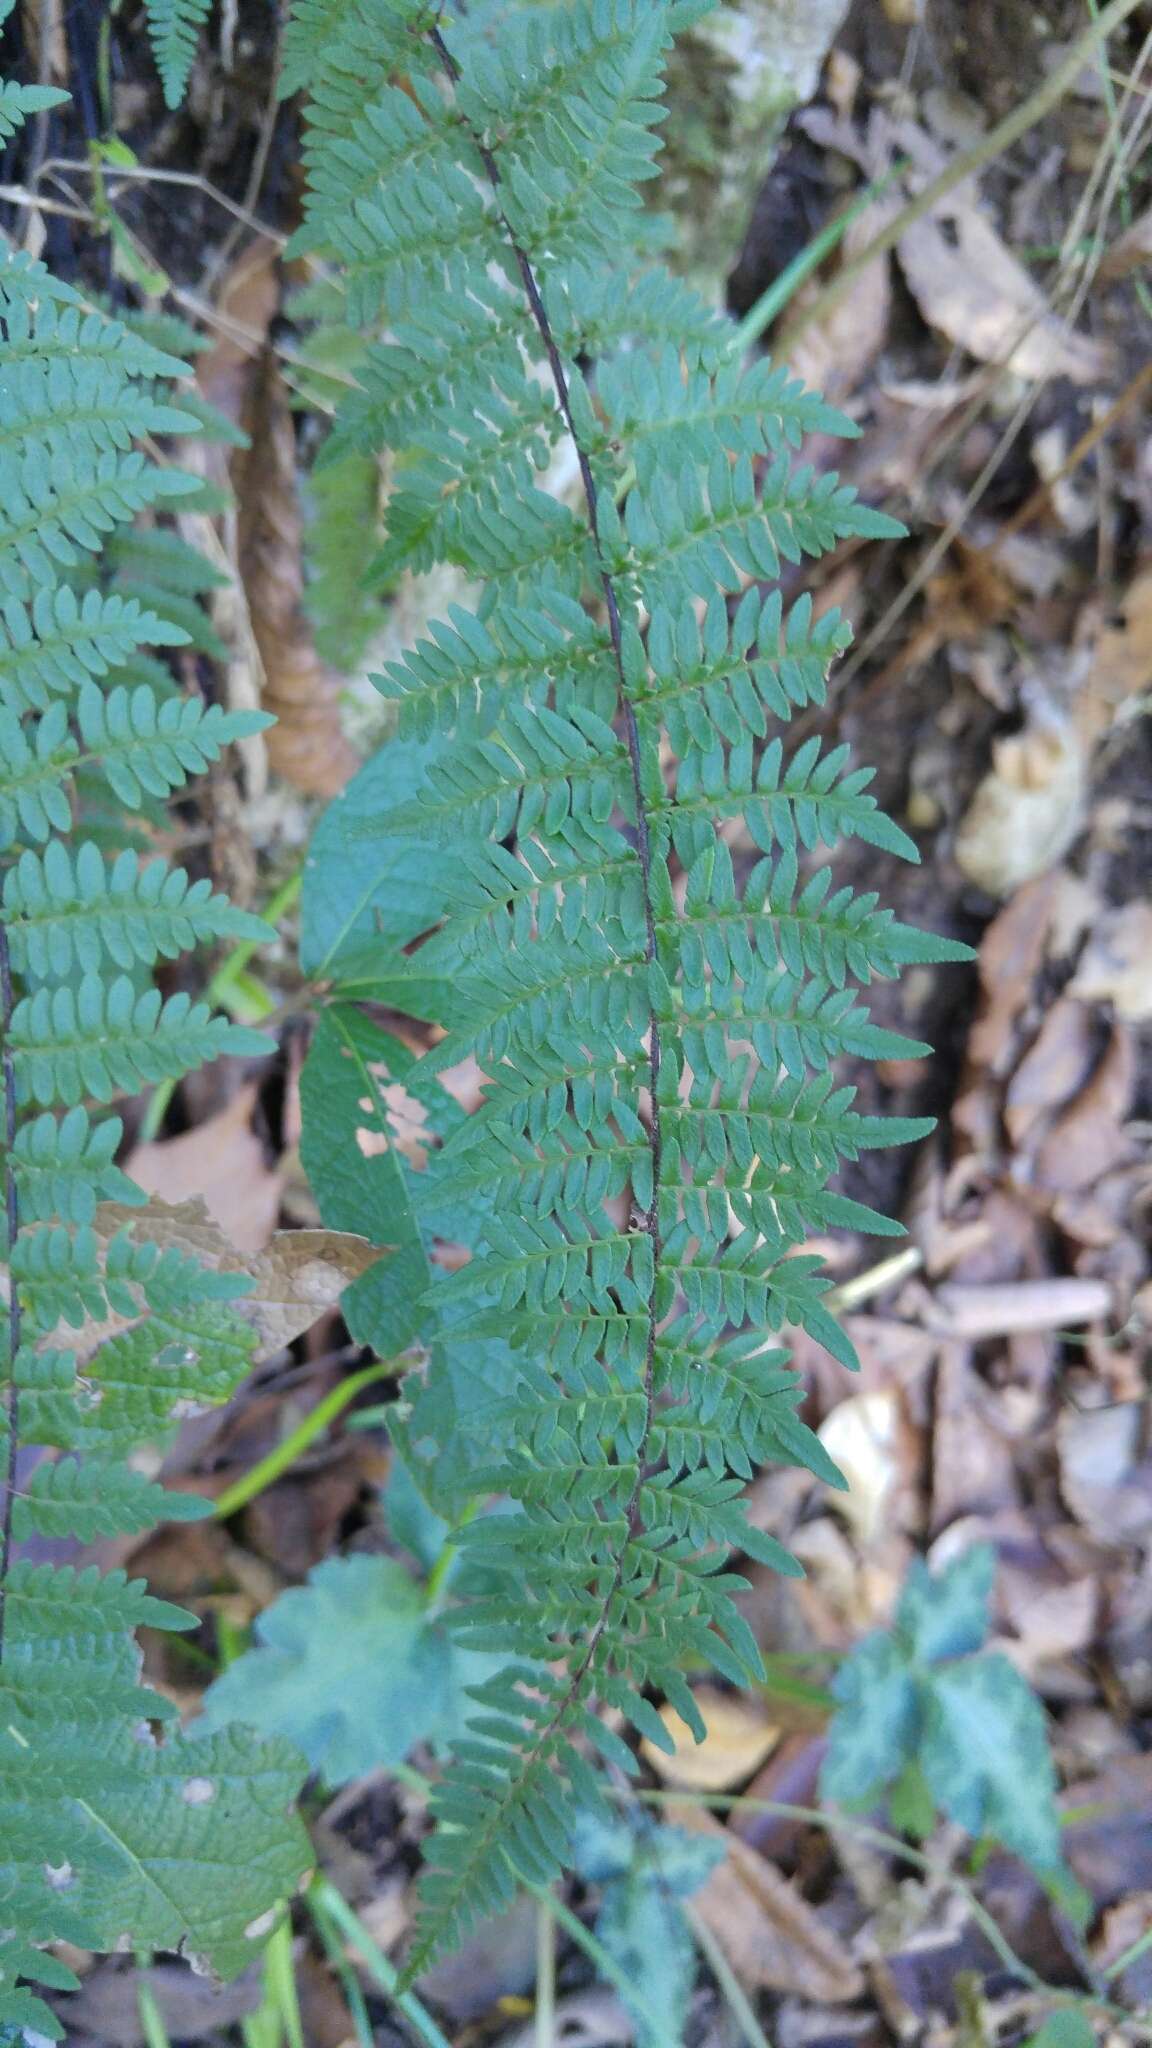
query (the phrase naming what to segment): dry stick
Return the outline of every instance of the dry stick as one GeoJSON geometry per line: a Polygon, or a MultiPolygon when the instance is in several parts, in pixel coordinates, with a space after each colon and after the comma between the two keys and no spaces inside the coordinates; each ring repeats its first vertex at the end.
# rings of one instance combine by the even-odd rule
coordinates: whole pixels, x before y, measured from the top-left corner
{"type": "Polygon", "coordinates": [[[21,1310],[13,1263],[19,1227],[19,1205],[14,1160],[16,1129],[17,1089],[11,1038],[11,1024],[14,1007],[13,983],[7,927],[0,921],[0,1018],[4,1132],[4,1198],[9,1276],[8,1325],[7,1446],[4,1475],[4,1499],[0,1525],[0,1658],[3,1653],[7,1592],[15,1504],[18,1445],[18,1396],[16,1378],[17,1360],[21,1342],[21,1310]]]}
{"type": "Polygon", "coordinates": [[[1033,492],[999,530],[984,552],[994,555],[1003,543],[1025,528],[1041,513],[1053,488],[1076,470],[1129,406],[1152,385],[1152,362],[1148,362],[1133,378],[1108,409],[1085,430],[1056,470],[1041,481],[1033,492]]]}
{"type": "Polygon", "coordinates": [[[1136,10],[1142,0],[1112,0],[1032,95],[950,164],[910,201],[809,305],[785,331],[777,352],[784,357],[802,333],[827,319],[874,260],[894,248],[908,228],[926,215],[965,178],[985,166],[1027,134],[1070,90],[1096,48],[1136,10]]]}

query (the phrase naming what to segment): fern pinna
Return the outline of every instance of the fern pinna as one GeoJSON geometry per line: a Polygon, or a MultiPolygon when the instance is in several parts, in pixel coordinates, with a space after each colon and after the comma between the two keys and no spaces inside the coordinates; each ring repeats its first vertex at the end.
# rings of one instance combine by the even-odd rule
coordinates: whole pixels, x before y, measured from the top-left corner
{"type": "Polygon", "coordinates": [[[746,1518],[741,1489],[758,1464],[780,1458],[836,1480],[823,1448],[797,1418],[798,1383],[772,1334],[797,1323],[850,1366],[852,1349],[823,1304],[819,1261],[798,1251],[810,1230],[895,1227],[826,1185],[841,1158],[924,1135],[928,1124],[862,1116],[830,1074],[836,1056],[899,1057],[927,1049],[873,1025],[850,984],[956,953],[830,882],[817,850],[849,834],[915,859],[841,748],[785,751],[777,729],[823,694],[845,630],[802,598],[785,614],[774,585],[782,561],[901,529],[791,458],[805,430],[852,430],[779,368],[734,360],[727,325],[642,253],[659,231],[636,191],[654,173],[662,64],[674,23],[702,9],[635,0],[458,11],[420,0],[298,0],[286,82],[311,81],[310,204],[298,246],[339,258],[354,318],[388,322],[336,424],[332,447],[397,450],[382,567],[452,564],[486,585],[478,612],[456,609],[381,680],[401,730],[320,830],[305,938],[338,1003],[373,996],[445,1023],[448,1035],[404,1084],[433,1103],[433,1075],[470,1056],[486,1077],[483,1103],[410,1183],[424,1232],[466,1241],[472,1256],[430,1287],[419,1329],[430,1360],[398,1422],[427,1476],[456,1492],[460,1540],[487,1589],[455,1613],[462,1640],[501,1659],[439,1789],[416,1961],[567,1858],[573,1803],[597,1796],[589,1753],[634,1768],[611,1715],[668,1744],[650,1696],[664,1696],[703,1734],[683,1669],[693,1658],[742,1683],[760,1662],[727,1560],[736,1552],[795,1573],[795,1560],[746,1518]],[[504,1497],[510,1513],[460,1515],[462,1493],[504,1497]]]}
{"type": "MultiPolygon", "coordinates": [[[[289,1805],[301,1773],[291,1750],[229,1731],[205,1741],[149,1732],[176,1710],[140,1683],[135,1628],[187,1628],[194,1620],[121,1572],[47,1563],[23,1552],[43,1538],[90,1540],[208,1511],[204,1502],[171,1495],[128,1461],[140,1445],[161,1443],[183,1412],[228,1397],[250,1366],[254,1333],[228,1304],[249,1285],[150,1240],[143,1197],[115,1164],[121,1124],[87,1107],[180,1075],[220,1051],[266,1050],[265,1043],[178,993],[162,1001],[151,966],[206,938],[258,936],[265,928],[160,858],[124,815],[150,809],[259,720],[182,696],[152,650],[186,642],[184,629],[116,584],[120,576],[157,584],[158,532],[134,570],[124,537],[135,514],[197,489],[196,480],[135,450],[132,439],[195,430],[165,387],[185,366],[93,309],[39,265],[0,243],[0,1078],[7,1306],[0,1335],[5,1401],[0,1430],[0,2027],[59,2035],[58,2021],[21,1979],[67,1990],[76,1977],[45,1945],[188,1947],[226,1972],[242,1967],[271,1908],[291,1890],[308,1863],[307,1843],[289,1805]]],[[[3,101],[9,121],[43,101],[10,85],[3,101]]]]}

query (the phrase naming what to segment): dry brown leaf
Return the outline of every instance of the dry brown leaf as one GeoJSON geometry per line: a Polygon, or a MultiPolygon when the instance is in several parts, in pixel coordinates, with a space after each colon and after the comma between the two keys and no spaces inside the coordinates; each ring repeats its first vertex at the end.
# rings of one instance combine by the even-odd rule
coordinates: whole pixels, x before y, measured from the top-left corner
{"type": "Polygon", "coordinates": [[[265,735],[270,766],[305,793],[330,797],[343,787],[358,766],[358,757],[342,730],[339,702],[340,678],[320,657],[304,607],[303,518],[298,492],[295,437],[288,393],[268,337],[281,297],[279,253],[275,244],[263,238],[248,248],[226,279],[219,301],[225,329],[198,365],[197,382],[204,395],[249,435],[249,448],[232,452],[227,469],[237,502],[236,533],[237,568],[263,673],[262,703],[280,722],[265,735]]]}
{"type": "Polygon", "coordinates": [[[749,1779],[776,1746],[781,1730],[769,1723],[752,1701],[702,1685],[693,1695],[708,1731],[704,1742],[698,1744],[689,1728],[669,1704],[659,1710],[661,1720],[676,1744],[676,1755],[669,1755],[646,1737],[641,1746],[647,1762],[665,1782],[690,1790],[705,1792],[727,1791],[749,1779]]]}
{"type": "Polygon", "coordinates": [[[1107,372],[1112,359],[1109,349],[1072,330],[1051,311],[1045,294],[1005,245],[984,212],[954,195],[950,202],[906,229],[898,244],[898,256],[908,284],[926,322],[981,361],[996,363],[1027,379],[1062,375],[1083,384],[1107,372]]]}
{"type": "Polygon", "coordinates": [[[1083,1088],[1055,1122],[1036,1155],[1035,1179],[1046,1190],[1064,1193],[1090,1188],[1131,1152],[1132,1143],[1125,1129],[1136,1079],[1136,1058],[1130,1029],[1116,1021],[1102,1059],[1083,1088]]]}
{"type": "MultiPolygon", "coordinates": [[[[1152,1925],[1152,1891],[1145,1890],[1126,1898],[1106,1912],[1094,1949],[1093,1959],[1098,1969],[1111,1975],[1115,1965],[1145,1940],[1152,1925]]],[[[1115,1988],[1112,1994],[1146,2013],[1152,2011],[1152,1950],[1146,1948],[1125,1968],[1113,1977],[1115,1988]]]]}
{"type": "Polygon", "coordinates": [[[1149,208],[1129,224],[1104,254],[1097,274],[1100,282],[1113,282],[1126,276],[1134,269],[1152,263],[1152,208],[1149,208]]]}
{"type": "Polygon", "coordinates": [[[1152,1464],[1141,1456],[1143,1406],[1134,1403],[1115,1403],[1090,1411],[1071,1406],[1062,1409],[1057,1426],[1061,1492],[1067,1505],[1093,1536],[1104,1542],[1125,1545],[1147,1535],[1152,1525],[1152,1464]]]}
{"type": "Polygon", "coordinates": [[[694,1909],[718,1941],[737,1975],[748,1989],[768,1989],[799,1994],[817,2003],[843,2003],[858,1997],[865,1986],[863,1976],[842,1939],[824,1922],[790,1882],[756,1850],[721,1825],[701,1805],[677,1802],[667,1809],[667,1817],[683,1828],[727,1845],[727,1854],[692,1900],[694,1909]]]}
{"type": "Polygon", "coordinates": [[[280,1350],[312,1326],[324,1312],[337,1304],[344,1290],[381,1256],[382,1248],[357,1235],[327,1230],[280,1231],[263,1250],[240,1256],[199,1200],[173,1205],[152,1201],[145,1210],[108,1202],[98,1206],[94,1226],[98,1238],[105,1243],[127,1225],[139,1225],[150,1241],[194,1256],[213,1271],[243,1271],[253,1282],[252,1290],[233,1304],[235,1311],[256,1329],[262,1354],[280,1350]]]}
{"type": "Polygon", "coordinates": [[[979,785],[957,833],[954,855],[963,873],[994,896],[1006,897],[1057,863],[1076,837],[1082,821],[1085,777],[1084,761],[1078,736],[1070,724],[1051,711],[1016,734],[993,744],[993,768],[979,785]]]}
{"type": "Polygon", "coordinates": [[[173,1139],[139,1145],[124,1162],[125,1171],[139,1186],[165,1203],[180,1203],[199,1196],[235,1253],[255,1252],[266,1245],[276,1226],[284,1178],[278,1165],[268,1164],[264,1143],[253,1128],[252,1119],[258,1096],[257,1083],[242,1087],[224,1111],[173,1139]]]}
{"type": "Polygon", "coordinates": [[[1018,1022],[1029,1001],[1034,981],[1044,958],[1063,878],[1059,872],[1042,876],[1021,889],[990,924],[980,944],[978,969],[983,999],[980,1013],[969,1037],[968,1056],[974,1065],[1000,1075],[1006,1072],[1011,1062],[1018,1022]]]}
{"type": "Polygon", "coordinates": [[[1065,996],[1054,1003],[1043,1018],[1037,1037],[1009,1079],[1003,1118],[1014,1145],[1021,1146],[1040,1118],[1057,1110],[1074,1095],[1092,1070],[1096,1036],[1084,1007],[1065,996]]]}
{"type": "Polygon", "coordinates": [[[1085,1003],[1110,1001],[1119,1016],[1130,1021],[1143,1021],[1152,1016],[1152,903],[1134,902],[1106,912],[1093,929],[1068,992],[1085,1003]]]}
{"type": "Polygon", "coordinates": [[[937,1370],[931,1468],[931,1531],[937,1533],[962,1516],[976,1513],[989,1515],[1018,1502],[1018,1481],[1012,1447],[991,1420],[992,1395],[974,1369],[968,1346],[948,1340],[941,1344],[937,1370]]]}

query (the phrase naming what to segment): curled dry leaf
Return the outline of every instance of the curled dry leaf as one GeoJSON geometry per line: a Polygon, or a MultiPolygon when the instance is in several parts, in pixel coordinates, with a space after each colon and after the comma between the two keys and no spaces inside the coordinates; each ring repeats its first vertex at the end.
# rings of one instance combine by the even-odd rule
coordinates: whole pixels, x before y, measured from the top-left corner
{"type": "Polygon", "coordinates": [[[312,1326],[324,1312],[337,1304],[344,1290],[381,1256],[381,1249],[356,1234],[324,1230],[277,1231],[266,1247],[252,1254],[240,1255],[199,1200],[173,1205],[154,1201],[144,1210],[107,1202],[97,1207],[94,1230],[104,1244],[127,1225],[144,1224],[148,1239],[162,1248],[173,1247],[217,1271],[242,1271],[254,1282],[250,1293],[235,1300],[234,1309],[256,1329],[263,1354],[280,1350],[312,1326]]]}
{"type": "Polygon", "coordinates": [[[702,1685],[693,1695],[708,1731],[704,1743],[697,1743],[692,1733],[673,1708],[666,1704],[659,1711],[661,1720],[677,1745],[675,1755],[669,1755],[646,1737],[641,1745],[645,1760],[665,1782],[694,1791],[723,1792],[747,1781],[775,1748],[781,1731],[768,1723],[752,1701],[702,1685]]]}
{"type": "Polygon", "coordinates": [[[1131,271],[1152,262],[1152,208],[1148,208],[1132,221],[1105,253],[1100,264],[1098,275],[1101,282],[1112,282],[1129,275],[1131,271]]]}
{"type": "Polygon", "coordinates": [[[897,254],[906,279],[926,322],[979,360],[996,364],[1026,378],[1063,376],[1084,384],[1105,373],[1111,362],[1110,350],[1074,331],[1051,310],[1045,294],[1009,250],[977,203],[955,194],[931,215],[911,225],[900,238],[897,254]]]}
{"type": "Polygon", "coordinates": [[[1057,1427],[1061,1493],[1067,1505],[1094,1537],[1105,1543],[1125,1545],[1147,1537],[1152,1528],[1152,1462],[1142,1454],[1143,1407],[1141,1403],[1113,1403],[1092,1411],[1070,1406],[1062,1410],[1057,1427]]]}
{"type": "Polygon", "coordinates": [[[243,1086],[226,1109],[174,1139],[140,1144],[124,1162],[125,1171],[142,1189],[168,1203],[180,1203],[199,1197],[235,1252],[248,1253],[263,1249],[275,1229],[284,1179],[278,1163],[269,1165],[265,1144],[252,1125],[259,1090],[255,1082],[243,1086]]]}
{"type": "Polygon", "coordinates": [[[692,1902],[695,1910],[718,1941],[745,1987],[796,1993],[818,2003],[844,2003],[860,1995],[865,1980],[844,1942],[816,1913],[789,1881],[749,1844],[726,1829],[703,1808],[686,1800],[667,1809],[667,1817],[683,1828],[726,1844],[727,1859],[715,1868],[692,1902]]]}
{"type": "Polygon", "coordinates": [[[994,896],[1004,897],[1057,864],[1080,830],[1084,800],[1085,770],[1081,744],[1071,724],[1049,711],[1017,734],[994,743],[992,769],[978,787],[957,834],[955,856],[962,873],[994,896]]]}

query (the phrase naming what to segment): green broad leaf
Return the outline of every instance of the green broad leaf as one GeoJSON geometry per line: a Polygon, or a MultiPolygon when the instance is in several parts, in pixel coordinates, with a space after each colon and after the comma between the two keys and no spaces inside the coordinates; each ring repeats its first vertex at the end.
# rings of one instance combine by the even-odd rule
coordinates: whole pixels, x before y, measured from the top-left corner
{"type": "MultiPolygon", "coordinates": [[[[399,1355],[423,1334],[431,1316],[423,1302],[432,1278],[416,1208],[415,1190],[422,1176],[399,1147],[402,1136],[418,1156],[425,1148],[418,1136],[427,1107],[404,1086],[417,1062],[409,1050],[350,1005],[332,1005],[322,1013],[301,1077],[303,1124],[301,1157],[325,1223],[335,1229],[355,1229],[391,1252],[346,1290],[342,1310],[354,1339],[373,1346],[384,1359],[399,1355]]],[[[438,1084],[432,1083],[439,1107],[450,1114],[453,1105],[438,1084]]],[[[428,1148],[437,1134],[429,1127],[426,1132],[428,1148]]]]}
{"type": "Polygon", "coordinates": [[[442,1621],[429,1614],[423,1590],[397,1561],[380,1556],[358,1555],[324,1561],[304,1585],[282,1595],[256,1622],[257,1646],[236,1660],[206,1694],[205,1719],[209,1730],[236,1721],[291,1740],[328,1785],[337,1785],[403,1761],[419,1743],[450,1744],[479,1710],[465,1690],[489,1677],[500,1661],[452,1643],[442,1621]]]}
{"type": "Polygon", "coordinates": [[[862,1803],[896,1778],[915,1754],[920,1720],[916,1684],[910,1666],[898,1645],[888,1633],[877,1633],[865,1639],[838,1670],[830,1687],[838,1705],[829,1733],[829,1744],[820,1780],[823,1796],[848,1804],[862,1803]]]}
{"type": "Polygon", "coordinates": [[[574,1866],[581,1879],[601,1887],[601,1903],[595,1926],[596,1938],[634,1987],[634,1998],[626,2001],[637,2023],[636,2041],[646,2048],[664,2048],[682,2038],[697,1965],[694,1941],[678,1902],[697,1892],[726,1853],[724,1846],[672,1826],[631,1826],[626,1819],[583,1812],[576,1821],[574,1866]]]}
{"type": "Polygon", "coordinates": [[[1095,2029],[1084,2011],[1074,2006],[1050,2014],[1037,2031],[1021,2044],[1021,2048],[1096,2048],[1097,2036],[1095,2029]]]}
{"type": "Polygon", "coordinates": [[[1028,1683],[1006,1656],[995,1652],[936,1669],[924,1682],[925,1724],[918,1755],[927,1782],[939,1806],[973,1836],[990,1834],[1040,1872],[1057,1867],[1061,1860],[1055,1780],[1043,1708],[1028,1683]]]}
{"type": "Polygon", "coordinates": [[[444,913],[444,895],[428,844],[410,832],[401,834],[390,823],[390,815],[410,803],[439,747],[400,738],[388,742],[364,766],[323,815],[312,842],[302,893],[300,948],[302,969],[313,978],[339,979],[344,952],[372,943],[378,971],[403,971],[402,947],[432,927],[444,913]]]}
{"type": "Polygon", "coordinates": [[[967,1655],[981,1648],[987,1639],[990,1626],[989,1608],[996,1570],[996,1552],[989,1543],[972,1546],[939,1572],[933,1573],[920,1558],[911,1564],[897,1610],[896,1629],[917,1659],[927,1663],[967,1655]]]}
{"type": "Polygon", "coordinates": [[[256,1955],[276,1907],[292,1897],[313,1861],[306,1831],[291,1807],[302,1779],[302,1761],[288,1745],[230,1729],[206,1739],[178,1734],[158,1745],[147,1742],[124,1716],[95,1710],[87,1722],[35,1708],[0,1732],[0,1824],[5,1844],[5,1913],[31,1940],[78,1939],[91,1948],[114,1949],[127,1937],[144,1949],[185,1949],[221,1975],[234,1976],[256,1955]],[[45,1886],[46,1868],[56,1873],[55,1886],[45,1886]]]}
{"type": "Polygon", "coordinates": [[[425,1571],[431,1571],[441,1554],[450,1533],[450,1524],[432,1508],[419,1488],[408,1463],[394,1448],[388,1481],[382,1496],[382,1505],[389,1530],[396,1541],[404,1547],[425,1571]]]}
{"type": "Polygon", "coordinates": [[[919,1764],[913,1759],[906,1764],[889,1795],[889,1816],[892,1827],[899,1832],[908,1834],[918,1840],[925,1840],[932,1833],[936,1819],[936,1806],[919,1764]]]}

